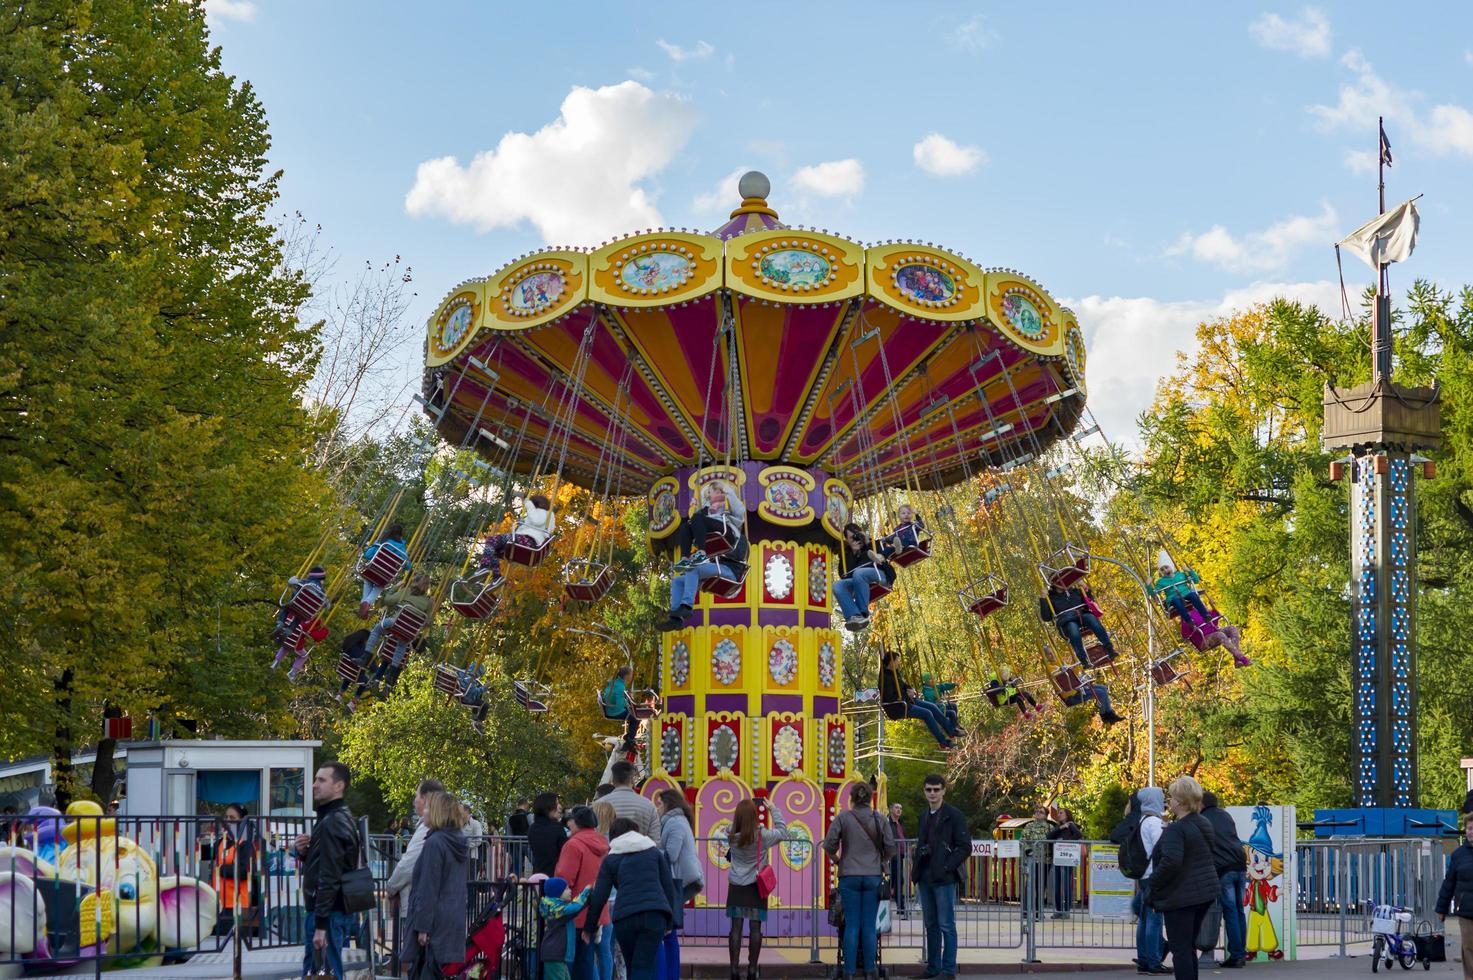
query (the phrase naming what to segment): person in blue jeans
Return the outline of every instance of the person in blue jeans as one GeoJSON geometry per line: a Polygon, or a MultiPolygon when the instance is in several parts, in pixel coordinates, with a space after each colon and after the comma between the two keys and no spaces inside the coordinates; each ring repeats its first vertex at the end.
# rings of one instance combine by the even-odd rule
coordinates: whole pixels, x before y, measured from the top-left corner
{"type": "Polygon", "coordinates": [[[1235,822],[1231,816],[1221,808],[1214,793],[1208,791],[1203,794],[1202,815],[1210,822],[1214,830],[1213,847],[1214,864],[1219,878],[1218,901],[1226,934],[1226,947],[1227,957],[1221,965],[1225,968],[1241,968],[1247,962],[1245,894],[1247,882],[1246,872],[1247,864],[1243,843],[1238,836],[1235,822]]]}
{"type": "Polygon", "coordinates": [[[355,926],[356,916],[345,910],[342,889],[343,876],[358,866],[360,851],[357,823],[342,799],[352,779],[348,766],[333,760],[324,764],[316,772],[312,788],[313,800],[317,818],[311,834],[298,836],[294,847],[303,862],[302,891],[306,908],[306,941],[303,960],[304,975],[317,972],[319,963],[340,980],[344,975],[341,952],[355,926]]]}
{"type": "MultiPolygon", "coordinates": [[[[1144,974],[1164,974],[1173,972],[1163,966],[1165,951],[1163,931],[1164,921],[1163,914],[1152,906],[1150,898],[1150,878],[1155,866],[1152,860],[1147,866],[1145,875],[1140,879],[1137,895],[1137,972],[1144,974]]],[[[1146,855],[1152,855],[1164,829],[1162,815],[1165,811],[1165,795],[1160,787],[1147,786],[1137,792],[1142,814],[1138,830],[1146,855]]]]}
{"type": "Polygon", "coordinates": [[[898,654],[888,648],[881,652],[879,696],[882,711],[892,720],[921,719],[943,749],[950,749],[953,745],[951,738],[963,734],[963,730],[959,724],[944,713],[942,709],[923,700],[898,672],[898,654]]]}
{"type": "Polygon", "coordinates": [[[845,547],[840,551],[841,575],[832,585],[832,593],[845,619],[846,628],[853,632],[860,632],[868,626],[870,596],[875,585],[892,586],[895,579],[895,570],[871,541],[863,529],[856,524],[850,523],[843,528],[845,547]]]}
{"type": "Polygon", "coordinates": [[[694,607],[701,583],[716,576],[738,580],[745,575],[749,546],[737,517],[728,513],[726,496],[718,487],[711,491],[711,503],[682,526],[679,541],[685,556],[675,567],[670,584],[670,607],[667,616],[656,625],[661,632],[681,629],[694,612],[694,607]],[[735,545],[718,556],[708,557],[702,548],[709,528],[718,525],[733,531],[736,536],[735,545]]]}
{"type": "Polygon", "coordinates": [[[1088,590],[1080,588],[1060,588],[1052,586],[1039,598],[1039,615],[1042,622],[1054,625],[1057,630],[1069,643],[1081,665],[1090,668],[1081,630],[1089,630],[1099,641],[1104,650],[1113,657],[1116,652],[1111,638],[1100,620],[1093,611],[1090,604],[1093,600],[1088,590]]]}
{"type": "Polygon", "coordinates": [[[957,933],[955,915],[957,887],[962,869],[971,856],[971,836],[964,815],[955,807],[944,802],[946,783],[943,776],[933,772],[925,777],[922,787],[927,807],[921,816],[912,854],[912,878],[922,910],[925,935],[925,969],[919,977],[954,980],[957,968],[957,933]]]}
{"type": "Polygon", "coordinates": [[[876,921],[879,902],[879,890],[886,864],[897,855],[896,844],[890,824],[871,807],[873,791],[867,783],[856,783],[850,791],[850,806],[833,821],[821,846],[838,864],[838,887],[844,913],[842,941],[843,978],[852,978],[861,970],[866,977],[875,975],[877,953],[876,921]]]}

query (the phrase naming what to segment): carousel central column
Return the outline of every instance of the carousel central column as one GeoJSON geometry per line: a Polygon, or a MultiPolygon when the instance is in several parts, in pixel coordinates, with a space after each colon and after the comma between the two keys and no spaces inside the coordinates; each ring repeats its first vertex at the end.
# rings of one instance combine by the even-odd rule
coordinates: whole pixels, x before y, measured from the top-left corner
{"type": "MultiPolygon", "coordinates": [[[[724,838],[739,801],[761,797],[782,811],[799,840],[778,847],[771,856],[780,878],[768,932],[799,935],[810,928],[808,916],[822,885],[812,863],[821,855],[816,847],[852,774],[852,735],[841,711],[841,634],[833,628],[831,590],[840,533],[853,508],[850,488],[820,471],[755,462],[680,471],[657,482],[649,494],[651,540],[656,550],[674,550],[681,519],[707,503],[718,486],[733,506],[745,508],[750,567],[740,590],[725,598],[703,590],[687,627],[662,635],[661,679],[665,710],[652,727],[647,795],[672,786],[682,788],[695,810],[697,838],[724,838]]],[[[701,844],[707,884],[692,924],[702,933],[725,934],[725,846],[701,844]]]]}

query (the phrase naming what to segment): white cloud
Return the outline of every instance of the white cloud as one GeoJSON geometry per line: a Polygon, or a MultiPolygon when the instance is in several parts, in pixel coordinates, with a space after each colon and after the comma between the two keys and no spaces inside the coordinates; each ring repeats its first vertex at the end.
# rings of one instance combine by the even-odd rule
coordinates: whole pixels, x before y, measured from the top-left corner
{"type": "Polygon", "coordinates": [[[958,176],[972,172],[978,166],[989,162],[989,157],[984,150],[976,146],[961,146],[939,133],[933,131],[913,146],[913,155],[916,165],[925,172],[935,176],[958,176]]]}
{"type": "Polygon", "coordinates": [[[257,10],[253,0],[205,0],[204,9],[207,17],[220,20],[232,20],[245,22],[254,20],[257,10]]]}
{"type": "Polygon", "coordinates": [[[1328,246],[1337,239],[1338,217],[1333,207],[1323,202],[1321,213],[1315,216],[1293,216],[1261,230],[1236,237],[1220,224],[1201,234],[1185,234],[1166,251],[1167,255],[1189,255],[1198,261],[1209,263],[1229,271],[1243,273],[1280,271],[1301,248],[1317,244],[1328,246]]]}
{"type": "Polygon", "coordinates": [[[1325,14],[1317,8],[1305,7],[1298,19],[1287,20],[1275,14],[1265,13],[1249,25],[1250,34],[1265,48],[1289,51],[1306,58],[1323,58],[1331,54],[1331,26],[1325,14]]]}
{"type": "Polygon", "coordinates": [[[1471,66],[1473,66],[1473,49],[1469,49],[1464,51],[1464,61],[1471,66]]]}
{"type": "MultiPolygon", "coordinates": [[[[1373,143],[1376,137],[1370,125],[1377,116],[1385,116],[1394,155],[1400,148],[1400,140],[1404,135],[1411,145],[1437,156],[1456,155],[1473,157],[1473,112],[1457,104],[1439,104],[1424,112],[1418,107],[1426,99],[1420,92],[1400,88],[1380,76],[1359,50],[1351,49],[1340,61],[1354,76],[1353,81],[1340,85],[1336,103],[1310,105],[1307,110],[1316,118],[1321,129],[1327,132],[1352,131],[1373,143]]],[[[1372,150],[1361,148],[1346,152],[1345,163],[1354,172],[1367,172],[1375,168],[1376,156],[1372,150]]]]}
{"type": "Polygon", "coordinates": [[[708,42],[700,39],[693,48],[684,48],[660,38],[656,43],[671,59],[678,62],[709,57],[715,50],[714,46],[708,42]]]}
{"type": "Polygon", "coordinates": [[[705,214],[715,212],[724,213],[737,206],[741,200],[738,184],[741,176],[753,168],[749,166],[744,165],[736,168],[724,177],[708,192],[699,195],[692,201],[692,207],[696,212],[705,214]]]}
{"type": "Polygon", "coordinates": [[[636,66],[626,69],[626,73],[632,78],[645,82],[652,82],[655,78],[657,74],[653,71],[642,67],[636,66]]]}
{"type": "Polygon", "coordinates": [[[792,177],[792,184],[799,189],[821,197],[852,197],[862,192],[865,176],[863,166],[857,159],[850,158],[841,160],[824,162],[800,168],[792,177]]]}
{"type": "Polygon", "coordinates": [[[982,15],[978,14],[956,27],[952,33],[947,36],[946,41],[952,46],[968,52],[978,52],[992,43],[997,37],[997,33],[988,27],[982,15]]]}
{"type": "Polygon", "coordinates": [[[679,96],[666,92],[656,93],[634,80],[596,89],[575,86],[563,101],[559,117],[535,133],[507,132],[494,150],[480,151],[466,167],[450,156],[421,162],[404,205],[410,216],[438,216],[486,230],[530,221],[548,244],[595,244],[618,233],[662,225],[662,218],[648,191],[636,183],[662,171],[687,141],[697,121],[697,111],[679,96]]]}
{"type": "Polygon", "coordinates": [[[1090,296],[1060,301],[1075,310],[1086,340],[1087,359],[1086,372],[1091,407],[1106,437],[1138,446],[1137,416],[1151,406],[1159,379],[1174,370],[1178,351],[1194,352],[1196,325],[1280,297],[1311,303],[1333,317],[1340,309],[1339,283],[1326,280],[1300,283],[1263,282],[1225,293],[1221,298],[1168,302],[1148,297],[1090,296]]]}

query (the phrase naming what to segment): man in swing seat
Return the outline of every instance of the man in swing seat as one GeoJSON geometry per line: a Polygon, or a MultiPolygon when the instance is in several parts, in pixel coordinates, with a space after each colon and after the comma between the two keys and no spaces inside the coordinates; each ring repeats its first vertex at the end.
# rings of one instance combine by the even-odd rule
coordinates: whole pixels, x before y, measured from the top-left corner
{"type": "Polygon", "coordinates": [[[696,512],[680,529],[678,543],[687,556],[675,565],[678,574],[672,575],[670,586],[670,607],[667,617],[656,625],[660,631],[671,631],[682,628],[693,613],[696,597],[702,582],[715,577],[738,579],[744,574],[748,553],[748,543],[738,518],[729,512],[725,490],[717,486],[712,488],[708,506],[696,512]],[[714,557],[708,557],[702,547],[709,535],[724,528],[736,535],[734,544],[725,552],[714,557]]]}
{"type": "Polygon", "coordinates": [[[1044,623],[1052,623],[1060,634],[1069,642],[1080,664],[1086,668],[1091,667],[1081,631],[1087,629],[1097,638],[1111,659],[1118,655],[1109,636],[1100,620],[1091,609],[1092,598],[1087,589],[1074,587],[1062,588],[1051,586],[1039,601],[1039,616],[1044,623]]]}

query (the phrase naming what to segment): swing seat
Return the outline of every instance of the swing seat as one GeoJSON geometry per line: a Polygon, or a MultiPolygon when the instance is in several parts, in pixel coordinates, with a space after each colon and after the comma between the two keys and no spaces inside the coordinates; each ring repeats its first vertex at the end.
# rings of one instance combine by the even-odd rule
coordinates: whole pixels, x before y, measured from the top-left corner
{"type": "Polygon", "coordinates": [[[1091,669],[1098,669],[1110,666],[1119,657],[1118,650],[1114,653],[1109,652],[1098,639],[1091,634],[1086,637],[1084,643],[1085,653],[1091,669]]]}
{"type": "Polygon", "coordinates": [[[403,570],[407,562],[405,557],[381,544],[367,562],[360,561],[358,572],[360,578],[372,585],[386,588],[403,570]]]}
{"type": "Polygon", "coordinates": [[[1179,668],[1176,662],[1181,651],[1179,650],[1152,664],[1150,673],[1156,686],[1165,686],[1184,677],[1187,671],[1185,668],[1179,668]]]}
{"type": "Polygon", "coordinates": [[[702,549],[708,557],[714,557],[725,553],[733,549],[739,541],[741,532],[739,528],[723,520],[720,524],[719,528],[708,533],[702,545],[702,549]]]}
{"type": "Polygon", "coordinates": [[[415,606],[401,605],[387,624],[384,631],[384,636],[407,642],[411,641],[416,638],[425,626],[429,617],[415,606]]]}
{"type": "Polygon", "coordinates": [[[890,563],[898,567],[907,567],[929,558],[931,554],[932,538],[925,534],[913,523],[907,523],[896,528],[892,536],[897,539],[899,546],[897,550],[889,559],[890,563]]]}
{"type": "Polygon", "coordinates": [[[551,550],[555,535],[549,535],[541,544],[531,544],[518,541],[514,538],[508,542],[503,557],[506,561],[526,567],[537,567],[547,556],[551,550]]]}
{"type": "Polygon", "coordinates": [[[1006,689],[996,689],[986,688],[983,693],[989,703],[995,708],[1002,708],[1006,702],[1004,696],[1006,693],[1006,689]]]}
{"type": "Polygon", "coordinates": [[[550,688],[546,685],[529,680],[518,680],[513,682],[513,693],[516,703],[530,713],[544,713],[548,711],[547,701],[550,694],[550,688]]]}
{"type": "Polygon", "coordinates": [[[1178,617],[1174,609],[1169,611],[1170,615],[1178,619],[1179,628],[1182,639],[1190,643],[1200,652],[1204,652],[1213,645],[1210,638],[1227,624],[1219,612],[1214,607],[1208,606],[1209,616],[1205,621],[1195,609],[1188,607],[1188,616],[1184,619],[1178,617]]]}
{"type": "Polygon", "coordinates": [[[337,668],[337,673],[340,678],[351,683],[358,682],[365,669],[357,660],[344,653],[339,660],[337,668]]]}
{"type": "Polygon", "coordinates": [[[1043,578],[1050,586],[1061,589],[1070,587],[1088,576],[1090,569],[1090,552],[1083,548],[1070,544],[1051,555],[1044,561],[1039,563],[1038,568],[1043,578]]]}
{"type": "Polygon", "coordinates": [[[748,569],[747,564],[730,561],[718,562],[720,573],[700,582],[699,591],[705,592],[720,598],[731,599],[740,595],[745,585],[748,569]]]}
{"type": "Polygon", "coordinates": [[[606,563],[595,562],[585,559],[575,559],[566,564],[564,580],[564,591],[569,599],[586,602],[594,602],[606,595],[614,581],[615,575],[611,566],[606,563]]]}
{"type": "Polygon", "coordinates": [[[298,587],[295,592],[284,605],[289,617],[301,622],[306,622],[316,618],[326,605],[327,600],[325,594],[319,590],[302,587],[298,587]]]}
{"type": "Polygon", "coordinates": [[[436,690],[454,699],[459,700],[462,694],[459,683],[459,671],[454,667],[448,664],[439,664],[436,668],[433,683],[436,690]]]}
{"type": "Polygon", "coordinates": [[[663,706],[657,692],[650,690],[634,692],[643,696],[638,702],[631,701],[631,710],[636,719],[642,721],[650,719],[659,714],[663,706]]]}
{"type": "Polygon", "coordinates": [[[1075,667],[1066,665],[1054,669],[1050,675],[1050,680],[1063,704],[1070,707],[1080,705],[1087,699],[1086,688],[1086,679],[1081,677],[1075,667]]]}
{"type": "Polygon", "coordinates": [[[450,604],[456,612],[469,619],[481,619],[491,614],[499,605],[502,587],[506,579],[503,575],[492,579],[487,576],[479,578],[473,576],[455,579],[450,588],[450,604]]]}
{"type": "Polygon", "coordinates": [[[278,646],[295,653],[305,636],[305,624],[300,621],[291,621],[291,625],[283,632],[278,631],[275,635],[278,639],[278,646]]]}
{"type": "Polygon", "coordinates": [[[964,608],[984,619],[989,615],[1005,607],[1008,602],[1008,586],[989,574],[987,578],[971,585],[959,592],[960,600],[964,608]]]}

